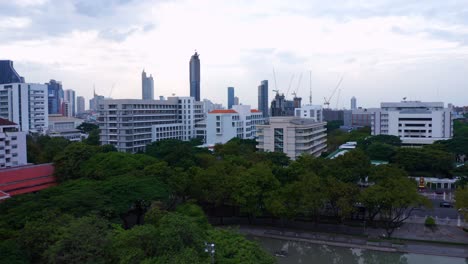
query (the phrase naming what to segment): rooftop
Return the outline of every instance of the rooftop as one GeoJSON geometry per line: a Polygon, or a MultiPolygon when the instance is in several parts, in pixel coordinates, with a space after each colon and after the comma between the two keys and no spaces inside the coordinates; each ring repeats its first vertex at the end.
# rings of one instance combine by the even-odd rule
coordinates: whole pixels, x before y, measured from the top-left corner
{"type": "Polygon", "coordinates": [[[231,109],[218,109],[214,110],[208,113],[211,114],[222,114],[237,113],[235,110],[231,109]]]}
{"type": "Polygon", "coordinates": [[[0,126],[10,126],[17,125],[17,124],[11,121],[6,119],[0,118],[0,126]]]}

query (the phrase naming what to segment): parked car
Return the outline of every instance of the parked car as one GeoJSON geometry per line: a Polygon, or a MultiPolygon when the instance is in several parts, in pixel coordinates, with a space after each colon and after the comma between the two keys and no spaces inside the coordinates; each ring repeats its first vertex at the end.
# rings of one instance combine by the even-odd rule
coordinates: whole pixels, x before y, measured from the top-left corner
{"type": "Polygon", "coordinates": [[[452,208],[453,206],[451,203],[447,202],[440,202],[440,207],[447,208],[452,208]]]}

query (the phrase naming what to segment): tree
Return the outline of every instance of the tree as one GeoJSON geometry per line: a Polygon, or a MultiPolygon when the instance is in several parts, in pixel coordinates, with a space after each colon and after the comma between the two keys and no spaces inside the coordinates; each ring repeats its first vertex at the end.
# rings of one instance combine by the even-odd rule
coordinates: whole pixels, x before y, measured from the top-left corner
{"type": "Polygon", "coordinates": [[[98,153],[100,151],[97,147],[78,142],[68,145],[63,151],[63,152],[56,156],[54,160],[55,170],[55,174],[58,180],[58,181],[62,182],[71,179],[76,179],[82,177],[81,173],[81,169],[85,162],[98,153]]]}
{"type": "Polygon", "coordinates": [[[371,167],[370,159],[368,157],[362,150],[356,149],[347,153],[332,160],[327,161],[329,164],[326,175],[332,175],[342,181],[347,182],[355,183],[364,178],[368,175],[369,170],[371,167]]]}
{"type": "Polygon", "coordinates": [[[96,124],[85,122],[84,122],[75,128],[81,131],[83,133],[90,133],[92,131],[99,129],[99,126],[96,124]]]}
{"type": "Polygon", "coordinates": [[[429,174],[435,176],[441,176],[445,177],[450,174],[454,164],[454,156],[451,154],[440,150],[428,148],[398,148],[392,162],[400,165],[412,175],[425,175],[429,174]]]}
{"type": "Polygon", "coordinates": [[[468,219],[468,187],[466,186],[462,186],[465,188],[459,187],[458,187],[455,194],[456,202],[456,208],[463,214],[465,219],[468,219]]]}
{"type": "Polygon", "coordinates": [[[356,203],[357,197],[359,190],[355,183],[349,183],[343,182],[331,176],[323,179],[324,183],[322,184],[324,193],[327,201],[334,216],[338,217],[338,220],[341,222],[352,213],[355,209],[354,204],[356,203]]]}
{"type": "Polygon", "coordinates": [[[261,214],[265,207],[265,202],[268,196],[279,187],[280,183],[273,175],[270,168],[265,163],[258,163],[253,166],[240,175],[234,189],[233,195],[233,199],[240,207],[242,211],[248,213],[250,219],[261,214]]]}
{"type": "Polygon", "coordinates": [[[388,178],[396,177],[400,178],[404,177],[408,177],[408,176],[407,172],[393,164],[384,164],[377,166],[373,166],[370,171],[368,181],[373,183],[377,183],[384,180],[388,178]]]}
{"type": "Polygon", "coordinates": [[[387,161],[391,160],[391,159],[395,153],[395,148],[392,146],[388,144],[376,142],[374,142],[369,145],[366,150],[367,155],[373,160],[380,160],[387,161]]]}
{"type": "Polygon", "coordinates": [[[106,263],[110,257],[108,253],[108,248],[110,244],[109,236],[110,232],[110,226],[109,222],[94,216],[89,216],[85,217],[79,218],[70,223],[70,225],[64,228],[63,233],[57,242],[50,247],[45,253],[50,263],[106,263]]]}
{"type": "Polygon", "coordinates": [[[359,147],[366,149],[371,145],[375,143],[385,144],[388,145],[392,146],[397,147],[401,146],[402,141],[399,137],[391,135],[377,135],[373,136],[369,136],[362,140],[358,142],[359,147]]]}
{"type": "Polygon", "coordinates": [[[88,137],[83,141],[87,144],[95,146],[99,146],[100,144],[100,133],[99,129],[94,129],[88,133],[88,137]]]}
{"type": "Polygon", "coordinates": [[[186,169],[196,165],[196,154],[203,153],[207,153],[208,150],[201,148],[197,147],[190,142],[181,141],[181,140],[170,139],[168,140],[164,140],[151,143],[146,146],[145,154],[152,156],[156,158],[167,162],[171,166],[176,167],[180,167],[186,169]]]}

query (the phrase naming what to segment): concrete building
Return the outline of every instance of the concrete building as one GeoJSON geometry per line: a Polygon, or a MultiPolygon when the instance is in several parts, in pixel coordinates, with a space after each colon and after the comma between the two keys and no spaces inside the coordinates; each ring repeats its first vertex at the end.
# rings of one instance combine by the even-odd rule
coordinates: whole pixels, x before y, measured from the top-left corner
{"type": "Polygon", "coordinates": [[[306,118],[311,119],[317,122],[323,122],[323,110],[321,105],[306,105],[299,108],[295,108],[295,117],[300,118],[306,118]]]}
{"type": "Polygon", "coordinates": [[[9,60],[0,60],[0,84],[20,83],[24,83],[25,82],[24,78],[19,75],[16,71],[13,66],[13,61],[9,60]]]}
{"type": "Polygon", "coordinates": [[[206,144],[211,145],[218,144],[223,144],[236,137],[243,139],[252,139],[256,138],[257,130],[257,126],[264,123],[263,113],[255,109],[251,109],[249,105],[234,105],[232,109],[222,110],[214,110],[208,113],[206,120],[206,144]]]}
{"type": "Polygon", "coordinates": [[[326,122],[317,122],[312,119],[292,117],[270,117],[268,124],[257,126],[258,143],[257,147],[259,151],[274,152],[272,151],[282,152],[288,155],[291,159],[295,159],[303,154],[309,154],[315,156],[319,156],[325,151],[327,146],[326,141],[326,122]]]}
{"type": "Polygon", "coordinates": [[[105,97],[101,95],[96,94],[96,93],[94,90],[93,98],[89,100],[89,110],[94,111],[98,111],[98,107],[101,102],[101,101],[105,100],[105,97]]]}
{"type": "Polygon", "coordinates": [[[372,135],[392,135],[400,137],[403,144],[408,145],[417,146],[427,144],[431,144],[438,140],[446,140],[452,138],[453,134],[453,118],[450,109],[444,107],[444,103],[440,102],[401,101],[403,102],[383,102],[380,109],[367,110],[373,112],[371,118],[371,127],[372,135]]]}
{"type": "Polygon", "coordinates": [[[325,108],[327,109],[323,109],[323,115],[324,121],[328,122],[333,121],[344,121],[344,110],[336,110],[325,108]]]}
{"type": "Polygon", "coordinates": [[[234,97],[234,105],[240,105],[240,102],[239,97],[235,96],[237,97],[234,97]]]}
{"type": "Polygon", "coordinates": [[[343,110],[344,124],[342,128],[345,129],[354,129],[364,127],[370,127],[371,125],[371,121],[373,113],[372,109],[367,109],[357,108],[359,109],[351,110],[343,110]]]}
{"type": "Polygon", "coordinates": [[[6,119],[0,118],[0,169],[25,165],[27,164],[26,136],[27,133],[20,130],[18,125],[6,119]]]}
{"type": "Polygon", "coordinates": [[[77,114],[80,114],[85,112],[85,98],[82,96],[78,96],[77,99],[77,114]]]}
{"type": "Polygon", "coordinates": [[[151,74],[148,78],[145,71],[143,69],[142,76],[142,99],[145,100],[154,100],[154,81],[152,76],[151,74]]]}
{"type": "Polygon", "coordinates": [[[118,99],[114,100],[110,99],[100,101],[98,122],[100,130],[100,140],[101,144],[113,144],[119,151],[132,153],[144,151],[145,147],[152,142],[167,139],[189,140],[196,137],[195,128],[196,120],[202,119],[203,110],[195,107],[204,105],[201,103],[196,103],[193,97],[170,97],[165,100],[118,99]]]}
{"type": "Polygon", "coordinates": [[[214,103],[207,99],[203,99],[202,104],[203,102],[203,107],[205,115],[209,112],[210,112],[217,109],[224,109],[223,105],[221,104],[214,103]]]}
{"type": "Polygon", "coordinates": [[[71,110],[67,115],[63,114],[65,116],[76,116],[76,96],[75,91],[71,89],[68,89],[64,91],[64,98],[69,104],[69,109],[71,110]]]}
{"type": "Polygon", "coordinates": [[[47,131],[47,135],[51,137],[63,137],[71,141],[81,141],[81,131],[75,128],[81,125],[85,120],[72,117],[68,117],[58,114],[55,115],[49,115],[49,126],[47,131]]]}
{"type": "Polygon", "coordinates": [[[268,80],[263,80],[259,86],[258,87],[258,110],[264,114],[262,115],[266,118],[268,118],[269,114],[268,102],[268,80]]]}
{"type": "Polygon", "coordinates": [[[353,96],[351,99],[351,110],[353,110],[357,109],[357,104],[356,97],[353,96]]]}
{"type": "Polygon", "coordinates": [[[0,85],[0,118],[7,119],[19,125],[20,130],[26,132],[45,132],[48,126],[48,101],[47,86],[42,84],[20,83],[14,83],[10,84],[6,84],[0,85]]]}
{"type": "Polygon", "coordinates": [[[48,83],[44,84],[47,85],[48,95],[48,114],[62,114],[61,111],[62,107],[62,103],[64,100],[64,93],[63,88],[61,82],[52,79],[48,83]]]}
{"type": "Polygon", "coordinates": [[[190,87],[190,97],[194,97],[195,101],[200,101],[200,62],[199,55],[196,51],[195,54],[191,56],[190,63],[189,61],[190,87]]]}
{"type": "Polygon", "coordinates": [[[232,109],[233,104],[234,106],[234,102],[235,94],[234,87],[228,87],[227,90],[227,103],[228,109],[232,109]]]}

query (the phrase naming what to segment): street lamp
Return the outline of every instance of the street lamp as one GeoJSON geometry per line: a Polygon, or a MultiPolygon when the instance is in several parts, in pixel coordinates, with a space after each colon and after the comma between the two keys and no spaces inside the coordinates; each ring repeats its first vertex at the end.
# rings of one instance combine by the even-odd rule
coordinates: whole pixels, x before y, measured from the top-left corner
{"type": "Polygon", "coordinates": [[[216,263],[214,261],[215,248],[215,244],[213,243],[209,243],[205,242],[205,252],[210,254],[211,258],[211,262],[212,264],[216,263]]]}

